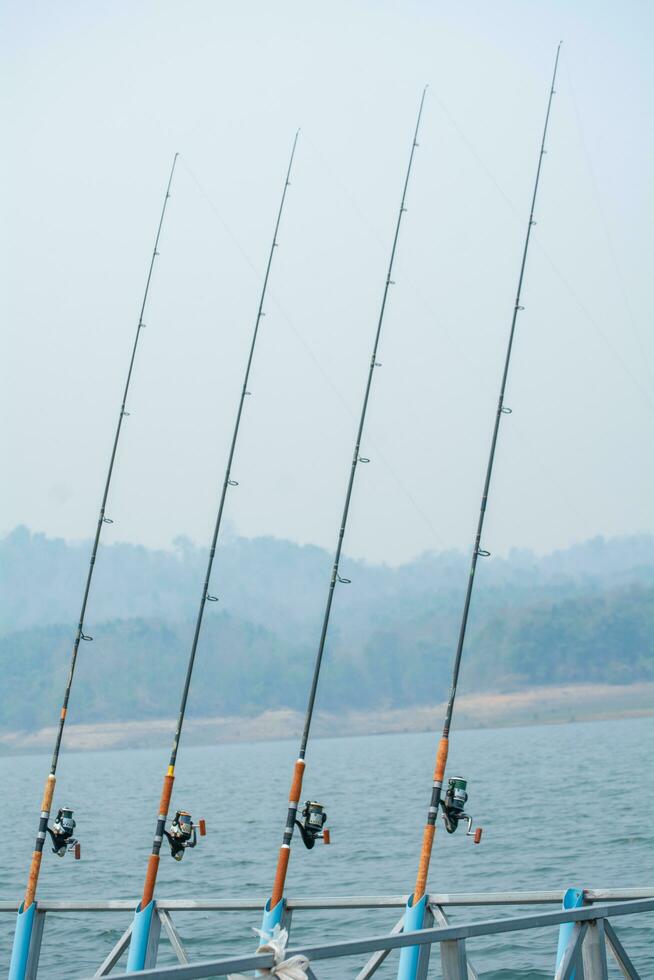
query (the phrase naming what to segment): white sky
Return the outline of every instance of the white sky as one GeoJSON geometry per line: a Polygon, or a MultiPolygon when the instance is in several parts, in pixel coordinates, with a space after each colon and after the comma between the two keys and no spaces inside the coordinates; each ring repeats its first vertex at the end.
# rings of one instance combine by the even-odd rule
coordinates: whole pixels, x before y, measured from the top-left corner
{"type": "Polygon", "coordinates": [[[19,523],[74,540],[92,533],[165,182],[174,150],[182,153],[161,245],[108,512],[116,520],[104,537],[165,547],[180,532],[203,544],[209,538],[265,261],[293,133],[302,128],[237,457],[226,518],[244,535],[271,534],[333,547],[419,93],[430,84],[382,342],[363,451],[373,462],[359,471],[345,550],[356,556],[396,563],[429,548],[471,546],[556,43],[565,39],[507,398],[515,413],[503,422],[484,545],[497,554],[517,545],[548,551],[598,533],[620,534],[653,528],[651,267],[652,263],[652,6],[646,2],[348,3],[99,2],[13,3],[2,5],[3,203],[2,533],[19,523]]]}

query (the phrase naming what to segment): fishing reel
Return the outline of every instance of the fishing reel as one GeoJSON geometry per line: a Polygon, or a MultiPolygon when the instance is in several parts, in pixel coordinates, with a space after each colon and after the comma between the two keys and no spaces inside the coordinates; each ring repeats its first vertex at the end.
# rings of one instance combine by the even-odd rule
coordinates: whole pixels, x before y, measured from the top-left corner
{"type": "MultiPolygon", "coordinates": [[[[169,843],[172,857],[177,861],[181,861],[187,848],[194,848],[197,844],[197,831],[190,813],[179,809],[175,815],[168,830],[163,831],[169,843]]],[[[206,836],[206,826],[205,819],[200,819],[196,828],[200,830],[200,836],[206,836]]]]}
{"type": "Polygon", "coordinates": [[[324,827],[327,817],[322,804],[314,801],[306,801],[302,813],[302,821],[296,819],[295,823],[300,831],[303,842],[307,849],[313,849],[316,839],[322,839],[326,845],[330,843],[330,833],[328,829],[324,827]]]}
{"type": "Polygon", "coordinates": [[[66,807],[62,807],[58,811],[52,826],[46,828],[52,840],[52,851],[60,857],[64,857],[67,851],[72,851],[78,860],[81,856],[81,849],[80,842],[72,836],[76,823],[73,817],[73,810],[66,807]]]}
{"type": "Polygon", "coordinates": [[[451,834],[455,833],[461,821],[467,821],[466,836],[473,836],[475,845],[481,842],[482,831],[481,826],[472,831],[473,818],[464,812],[465,805],[468,799],[467,786],[467,781],[460,777],[453,777],[448,780],[448,785],[445,797],[441,801],[442,814],[447,832],[451,834]]]}

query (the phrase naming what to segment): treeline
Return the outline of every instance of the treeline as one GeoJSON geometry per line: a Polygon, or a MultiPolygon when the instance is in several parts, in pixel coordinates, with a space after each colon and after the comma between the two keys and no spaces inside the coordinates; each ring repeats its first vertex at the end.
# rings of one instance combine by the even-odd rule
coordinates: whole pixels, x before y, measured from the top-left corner
{"type": "MultiPolygon", "coordinates": [[[[333,556],[324,549],[268,537],[247,540],[228,533],[222,535],[211,588],[220,596],[220,609],[240,618],[276,629],[280,623],[311,638],[322,605],[333,556]]],[[[523,550],[514,550],[507,559],[494,557],[480,566],[476,605],[503,607],[533,604],[535,597],[560,599],[637,583],[654,585],[654,535],[642,535],[606,540],[599,537],[542,558],[523,550]]],[[[124,543],[101,546],[95,570],[94,585],[87,617],[89,625],[120,619],[142,618],[181,622],[196,612],[207,553],[184,538],[177,538],[171,550],[156,550],[124,543]]],[[[72,544],[18,527],[0,541],[0,634],[51,624],[70,624],[76,620],[90,553],[90,542],[72,544]]],[[[468,574],[468,556],[456,551],[427,553],[397,568],[343,558],[343,574],[353,580],[353,586],[339,592],[338,605],[351,631],[379,616],[388,604],[408,607],[413,617],[427,614],[433,602],[449,596],[454,607],[459,604],[468,574]]]]}
{"type": "MultiPolygon", "coordinates": [[[[581,682],[627,683],[654,679],[652,624],[654,620],[654,586],[634,586],[558,600],[542,600],[521,607],[479,608],[474,611],[462,680],[462,690],[507,690],[550,683],[581,682]]],[[[353,638],[342,615],[337,615],[326,656],[318,705],[326,709],[398,707],[433,703],[446,697],[460,611],[445,597],[419,612],[406,607],[388,608],[353,638]]],[[[129,619],[102,623],[94,632],[94,642],[82,644],[70,717],[74,722],[143,719],[175,714],[192,634],[192,620],[165,622],[159,619],[129,619]]],[[[246,714],[282,707],[303,708],[317,636],[310,643],[298,638],[292,629],[271,629],[213,609],[205,621],[190,702],[191,715],[246,714]]],[[[73,630],[71,626],[38,627],[0,637],[0,729],[31,729],[54,723],[65,679],[73,630]]]]}

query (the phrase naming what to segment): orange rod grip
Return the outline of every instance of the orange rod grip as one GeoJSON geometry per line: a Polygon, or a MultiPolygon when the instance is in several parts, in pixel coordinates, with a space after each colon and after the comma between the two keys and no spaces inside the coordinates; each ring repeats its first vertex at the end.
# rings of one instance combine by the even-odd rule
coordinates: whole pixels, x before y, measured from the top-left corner
{"type": "Polygon", "coordinates": [[[34,901],[42,856],[42,852],[35,850],[33,853],[28,877],[28,881],[24,901],[24,910],[28,909],[34,901]]]}
{"type": "Polygon", "coordinates": [[[422,898],[425,893],[432,849],[436,826],[430,824],[426,824],[424,829],[422,846],[416,883],[414,894],[414,905],[422,898]]]}
{"type": "MultiPolygon", "coordinates": [[[[42,856],[42,852],[34,850],[32,857],[24,901],[24,909],[29,908],[34,901],[39,875],[42,856]]],[[[41,812],[50,813],[56,781],[56,777],[50,773],[46,780],[41,805],[41,812]]]]}
{"type": "Polygon", "coordinates": [[[171,795],[174,782],[174,775],[167,774],[164,778],[164,780],[159,807],[159,814],[167,816],[170,804],[171,795]]]}
{"type": "Polygon", "coordinates": [[[52,802],[56,781],[55,775],[49,775],[46,781],[41,805],[41,811],[46,811],[49,813],[51,809],[52,802]]]}
{"type": "MultiPolygon", "coordinates": [[[[152,853],[149,857],[141,904],[141,908],[143,908],[152,901],[157,877],[160,855],[152,853]]],[[[174,780],[174,775],[168,773],[164,778],[161,796],[159,806],[158,816],[166,817],[168,813],[174,780]]]]}
{"type": "Polygon", "coordinates": [[[445,768],[448,756],[449,742],[449,738],[441,738],[438,746],[434,774],[434,781],[443,783],[444,778],[445,768]]]}
{"type": "Polygon", "coordinates": [[[152,900],[156,881],[160,857],[156,854],[151,854],[149,857],[141,904],[141,909],[145,908],[152,900]]]}
{"type": "Polygon", "coordinates": [[[292,782],[289,797],[289,802],[299,802],[301,794],[305,764],[304,760],[298,759],[295,763],[292,782]]]}
{"type": "Polygon", "coordinates": [[[287,846],[282,846],[280,850],[276,872],[273,887],[271,901],[271,909],[276,906],[283,896],[284,887],[290,855],[290,848],[287,846]]]}

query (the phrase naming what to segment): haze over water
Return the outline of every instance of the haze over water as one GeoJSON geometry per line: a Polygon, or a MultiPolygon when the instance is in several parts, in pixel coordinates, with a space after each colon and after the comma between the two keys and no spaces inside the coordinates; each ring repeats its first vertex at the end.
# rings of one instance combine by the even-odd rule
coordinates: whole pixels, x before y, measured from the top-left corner
{"type": "MultiPolygon", "coordinates": [[[[460,833],[451,838],[438,832],[429,890],[446,892],[654,886],[654,834],[649,816],[654,810],[654,776],[651,764],[654,718],[558,726],[454,732],[448,773],[469,778],[469,810],[485,831],[478,848],[460,833]]],[[[287,896],[403,895],[412,889],[430,785],[436,739],[428,733],[317,740],[309,748],[305,795],[325,802],[333,845],[306,852],[297,838],[292,855],[287,896]]],[[[173,804],[207,820],[208,834],[180,865],[162,856],[158,897],[185,898],[268,897],[283,822],[287,785],[296,748],[293,741],[186,748],[182,743],[173,804]]],[[[166,754],[162,749],[62,755],[56,803],[75,807],[83,860],[59,860],[46,848],[40,898],[128,898],[136,901],[140,895],[166,754]]],[[[53,980],[91,975],[131,920],[127,913],[47,916],[41,974],[53,980]]],[[[5,799],[11,801],[12,841],[0,871],[0,898],[19,900],[24,886],[36,817],[34,807],[50,760],[45,756],[3,758],[5,799]]],[[[543,930],[486,942],[469,942],[469,956],[485,980],[551,980],[557,930],[543,930]]],[[[257,915],[199,913],[173,916],[192,960],[254,948],[257,915]]],[[[296,913],[293,924],[294,945],[390,931],[399,912],[355,912],[347,922],[332,913],[296,913]]],[[[615,919],[615,928],[644,978],[654,975],[650,916],[615,919]]],[[[0,918],[0,972],[7,965],[13,914],[0,918]]],[[[475,910],[474,917],[493,918],[511,914],[508,909],[475,910]]],[[[320,963],[319,977],[342,978],[344,971],[320,963]]],[[[160,962],[174,962],[166,942],[162,941],[160,962]]],[[[450,913],[455,922],[471,915],[462,908],[450,913]]],[[[395,958],[379,976],[392,977],[395,958]]],[[[438,977],[437,956],[431,968],[438,977]]]]}

